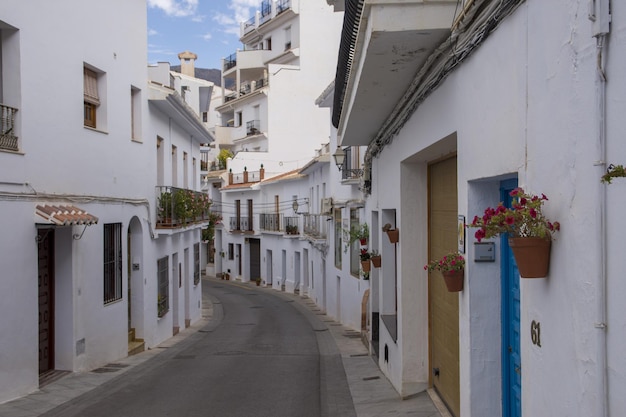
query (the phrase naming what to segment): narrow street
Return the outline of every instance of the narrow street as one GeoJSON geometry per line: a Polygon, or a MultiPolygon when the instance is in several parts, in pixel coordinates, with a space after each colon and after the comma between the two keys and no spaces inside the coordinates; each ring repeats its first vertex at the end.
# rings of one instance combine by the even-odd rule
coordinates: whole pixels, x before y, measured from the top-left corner
{"type": "Polygon", "coordinates": [[[277,293],[265,291],[228,281],[203,280],[203,290],[213,303],[213,319],[204,328],[144,363],[95,389],[48,412],[43,416],[88,416],[92,417],[109,416],[158,417],[162,416],[283,417],[351,416],[355,414],[341,359],[329,333],[313,313],[277,293]]]}

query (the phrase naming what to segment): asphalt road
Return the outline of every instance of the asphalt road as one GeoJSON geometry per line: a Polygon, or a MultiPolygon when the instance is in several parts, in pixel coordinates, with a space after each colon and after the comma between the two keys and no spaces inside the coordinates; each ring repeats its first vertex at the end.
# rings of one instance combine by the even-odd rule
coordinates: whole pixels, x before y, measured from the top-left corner
{"type": "Polygon", "coordinates": [[[258,290],[249,286],[226,281],[211,281],[203,280],[203,289],[213,301],[214,319],[198,332],[144,363],[95,389],[48,412],[43,416],[122,417],[202,416],[213,417],[338,417],[355,416],[354,409],[340,355],[327,328],[315,315],[287,297],[271,290],[258,290]]]}

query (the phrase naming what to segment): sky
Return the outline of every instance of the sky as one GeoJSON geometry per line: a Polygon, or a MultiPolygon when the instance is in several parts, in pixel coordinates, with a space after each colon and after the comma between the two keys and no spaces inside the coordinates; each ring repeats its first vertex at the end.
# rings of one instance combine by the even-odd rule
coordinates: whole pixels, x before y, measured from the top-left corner
{"type": "Polygon", "coordinates": [[[159,62],[168,62],[172,65],[180,65],[178,54],[186,50],[195,53],[198,57],[195,63],[196,68],[221,68],[221,59],[241,49],[241,44],[239,40],[239,23],[252,17],[255,11],[260,8],[261,0],[147,0],[148,14],[148,61],[150,65],[159,62]]]}

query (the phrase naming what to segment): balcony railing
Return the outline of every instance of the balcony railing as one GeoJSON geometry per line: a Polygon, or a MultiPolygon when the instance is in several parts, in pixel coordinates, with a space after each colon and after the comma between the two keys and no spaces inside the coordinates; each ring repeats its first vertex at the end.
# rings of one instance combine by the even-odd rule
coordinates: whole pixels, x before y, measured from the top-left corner
{"type": "Polygon", "coordinates": [[[18,138],[15,134],[15,116],[18,109],[0,104],[0,149],[18,151],[18,138]]]}
{"type": "Polygon", "coordinates": [[[229,226],[231,231],[249,232],[253,231],[253,217],[239,217],[233,216],[235,217],[230,217],[229,222],[229,226]]]}
{"type": "Polygon", "coordinates": [[[344,148],[345,156],[344,162],[341,169],[342,175],[342,180],[349,180],[358,179],[363,176],[363,168],[353,167],[354,160],[353,162],[352,148],[348,147],[344,148]]]}
{"type": "Polygon", "coordinates": [[[238,54],[234,53],[225,58],[224,63],[224,71],[226,71],[236,66],[237,64],[237,55],[238,54]]]}
{"type": "Polygon", "coordinates": [[[279,213],[261,213],[259,221],[259,228],[263,231],[267,231],[278,232],[282,230],[281,225],[283,222],[283,214],[279,213]]]}
{"type": "Polygon", "coordinates": [[[246,123],[246,132],[247,136],[258,134],[261,132],[260,127],[260,120],[251,120],[246,123]]]}
{"type": "Polygon", "coordinates": [[[177,228],[187,226],[196,223],[208,222],[209,216],[210,200],[207,194],[190,190],[167,186],[157,186],[156,191],[157,199],[156,203],[157,211],[157,217],[156,228],[177,228]]]}
{"type": "Polygon", "coordinates": [[[326,219],[329,217],[319,214],[304,214],[303,218],[304,222],[304,235],[317,239],[325,239],[327,235],[326,228],[327,223],[326,219]]]}
{"type": "Polygon", "coordinates": [[[276,6],[276,15],[277,15],[291,8],[291,0],[278,0],[276,6]]]}
{"type": "Polygon", "coordinates": [[[287,235],[299,235],[299,219],[296,215],[295,217],[284,217],[284,230],[287,235]]]}

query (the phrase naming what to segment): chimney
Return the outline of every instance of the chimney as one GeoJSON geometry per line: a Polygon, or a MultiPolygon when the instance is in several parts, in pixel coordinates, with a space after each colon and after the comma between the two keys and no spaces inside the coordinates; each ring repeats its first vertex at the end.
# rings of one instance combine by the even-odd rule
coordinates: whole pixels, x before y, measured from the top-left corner
{"type": "Polygon", "coordinates": [[[184,52],[180,53],[179,52],[178,57],[181,61],[181,73],[191,77],[195,77],[195,60],[197,59],[197,55],[188,51],[184,52]]]}

